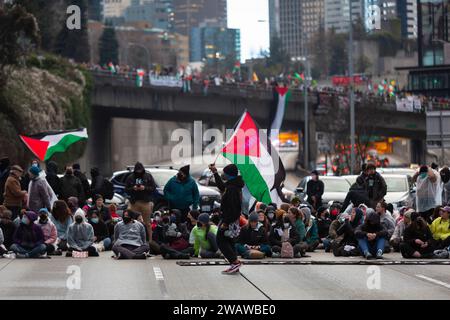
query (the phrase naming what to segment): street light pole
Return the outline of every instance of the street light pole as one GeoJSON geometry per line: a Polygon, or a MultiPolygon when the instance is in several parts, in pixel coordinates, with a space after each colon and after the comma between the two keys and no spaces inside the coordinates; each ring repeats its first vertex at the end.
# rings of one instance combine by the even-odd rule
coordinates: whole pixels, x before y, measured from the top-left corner
{"type": "Polygon", "coordinates": [[[348,52],[349,74],[350,82],[349,87],[350,117],[350,125],[351,155],[351,159],[350,174],[354,175],[354,170],[356,161],[355,154],[355,107],[354,103],[353,76],[353,37],[352,14],[352,0],[348,0],[349,2],[349,45],[348,52]]]}

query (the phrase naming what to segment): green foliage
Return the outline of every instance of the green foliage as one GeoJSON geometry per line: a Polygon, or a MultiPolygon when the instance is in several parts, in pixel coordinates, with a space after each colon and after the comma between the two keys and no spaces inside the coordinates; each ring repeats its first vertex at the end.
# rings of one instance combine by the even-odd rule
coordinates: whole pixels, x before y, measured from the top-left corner
{"type": "Polygon", "coordinates": [[[115,65],[119,62],[118,55],[118,50],[119,46],[114,27],[109,26],[105,26],[105,27],[99,41],[99,47],[100,61],[99,61],[101,65],[107,64],[112,61],[115,65]]]}

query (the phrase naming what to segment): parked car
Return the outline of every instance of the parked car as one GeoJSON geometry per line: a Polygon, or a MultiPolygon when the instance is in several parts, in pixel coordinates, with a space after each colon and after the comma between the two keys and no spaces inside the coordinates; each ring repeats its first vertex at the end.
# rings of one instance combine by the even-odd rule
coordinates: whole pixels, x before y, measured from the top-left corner
{"type": "MultiPolygon", "coordinates": [[[[387,203],[392,203],[395,211],[403,206],[415,207],[415,187],[412,180],[412,176],[405,174],[400,174],[382,173],[382,177],[385,179],[387,187],[387,193],[385,199],[387,203]]],[[[352,185],[356,180],[358,176],[354,175],[349,176],[342,176],[352,185]]]]}
{"type": "MultiPolygon", "coordinates": [[[[209,169],[205,169],[199,178],[198,181],[199,184],[205,186],[217,189],[217,186],[214,177],[212,173],[209,169]]],[[[283,186],[282,190],[283,194],[286,199],[286,200],[291,201],[294,196],[295,198],[295,193],[283,186]]],[[[217,168],[220,173],[222,172],[223,168],[217,168]]]]}
{"type": "MultiPolygon", "coordinates": [[[[324,193],[322,197],[322,202],[327,203],[335,201],[340,202],[344,202],[346,196],[350,188],[350,184],[347,180],[342,177],[336,176],[320,176],[319,178],[324,184],[324,193]]],[[[295,194],[305,203],[307,199],[307,181],[311,180],[311,176],[305,176],[300,182],[296,189],[295,194]]]]}
{"type": "MultiPolygon", "coordinates": [[[[155,202],[154,206],[155,210],[164,210],[168,208],[168,204],[164,197],[164,185],[179,172],[171,167],[165,168],[159,167],[145,166],[146,171],[153,176],[157,189],[155,193],[155,202]]],[[[219,192],[211,188],[206,187],[197,183],[198,185],[200,197],[200,210],[203,212],[210,212],[220,203],[221,197],[219,192]]],[[[125,191],[125,182],[132,172],[134,167],[128,167],[127,170],[115,172],[110,180],[113,183],[115,192],[127,198],[128,196],[125,191]]]]}

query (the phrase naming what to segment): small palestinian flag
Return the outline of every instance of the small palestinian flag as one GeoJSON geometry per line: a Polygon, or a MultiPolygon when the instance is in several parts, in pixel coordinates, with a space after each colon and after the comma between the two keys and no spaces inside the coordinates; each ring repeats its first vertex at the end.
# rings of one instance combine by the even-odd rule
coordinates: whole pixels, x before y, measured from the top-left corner
{"type": "Polygon", "coordinates": [[[285,170],[281,160],[276,150],[272,145],[265,131],[259,129],[248,112],[244,112],[231,137],[222,150],[222,155],[237,166],[250,193],[256,200],[268,204],[273,202],[279,204],[282,202],[280,195],[281,191],[281,186],[286,176],[285,170]]]}
{"type": "Polygon", "coordinates": [[[31,136],[26,136],[20,135],[20,137],[29,149],[42,161],[46,161],[50,159],[55,153],[60,152],[64,152],[73,144],[77,142],[88,138],[87,129],[83,127],[83,129],[72,130],[66,131],[56,131],[36,134],[31,136]]]}
{"type": "Polygon", "coordinates": [[[232,73],[236,73],[240,72],[241,68],[241,64],[240,61],[236,61],[236,63],[234,65],[232,73]]]}
{"type": "Polygon", "coordinates": [[[144,78],[145,74],[145,71],[143,69],[139,69],[137,70],[136,79],[136,86],[138,87],[142,87],[143,85],[144,78]]]}
{"type": "Polygon", "coordinates": [[[305,77],[303,73],[300,74],[296,73],[295,72],[294,76],[296,79],[303,82],[305,79],[305,77]]]}

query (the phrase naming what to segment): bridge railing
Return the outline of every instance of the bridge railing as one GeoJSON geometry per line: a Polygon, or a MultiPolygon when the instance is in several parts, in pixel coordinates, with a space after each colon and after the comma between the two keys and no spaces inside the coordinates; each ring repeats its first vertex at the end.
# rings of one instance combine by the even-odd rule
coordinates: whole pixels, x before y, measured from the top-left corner
{"type": "MultiPolygon", "coordinates": [[[[191,82],[189,94],[199,96],[209,95],[225,96],[265,100],[274,100],[273,88],[264,84],[236,83],[223,83],[216,85],[213,80],[209,82],[206,94],[205,87],[202,81],[195,79],[191,82]]],[[[397,112],[396,97],[371,95],[355,93],[355,101],[358,107],[373,106],[377,109],[389,111],[397,112]]],[[[124,72],[114,73],[110,71],[101,69],[90,70],[96,78],[102,79],[102,83],[107,83],[113,85],[136,86],[137,72],[124,72]]],[[[333,99],[349,100],[347,93],[327,90],[322,91],[314,90],[310,90],[308,99],[310,103],[316,104],[321,103],[320,95],[327,95],[333,99]]],[[[450,101],[450,100],[423,99],[421,112],[425,112],[425,110],[450,110],[450,101]]],[[[169,91],[181,91],[180,87],[153,86],[147,73],[142,80],[142,87],[147,87],[156,88],[169,91]]],[[[304,100],[304,91],[293,87],[291,93],[290,101],[300,103],[304,100]]]]}

